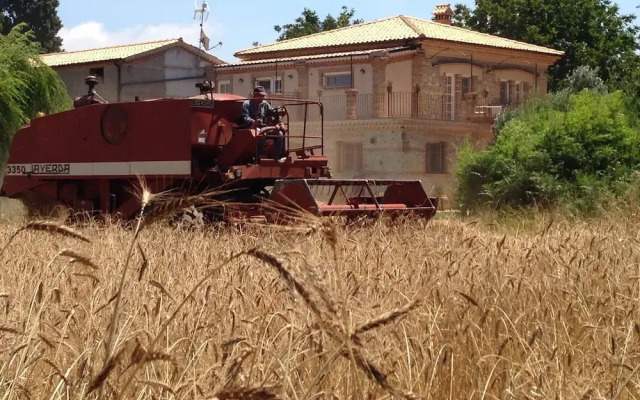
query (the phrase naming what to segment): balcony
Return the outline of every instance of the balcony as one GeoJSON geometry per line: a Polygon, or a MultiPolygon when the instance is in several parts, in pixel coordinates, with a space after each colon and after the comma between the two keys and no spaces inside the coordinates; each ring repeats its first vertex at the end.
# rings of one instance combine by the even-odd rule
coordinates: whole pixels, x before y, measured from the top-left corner
{"type": "MultiPolygon", "coordinates": [[[[310,100],[322,102],[325,121],[357,120],[370,119],[399,118],[409,118],[465,122],[490,123],[506,109],[517,107],[517,104],[500,104],[499,99],[491,99],[471,93],[466,94],[462,99],[453,102],[451,96],[425,93],[394,92],[380,95],[374,94],[333,95],[311,98],[310,100]]],[[[289,109],[291,119],[295,121],[304,119],[304,107],[293,107],[289,109]]],[[[307,121],[317,121],[320,117],[319,108],[315,107],[310,107],[307,112],[307,121]]],[[[278,100],[274,105],[280,105],[278,100]]]]}

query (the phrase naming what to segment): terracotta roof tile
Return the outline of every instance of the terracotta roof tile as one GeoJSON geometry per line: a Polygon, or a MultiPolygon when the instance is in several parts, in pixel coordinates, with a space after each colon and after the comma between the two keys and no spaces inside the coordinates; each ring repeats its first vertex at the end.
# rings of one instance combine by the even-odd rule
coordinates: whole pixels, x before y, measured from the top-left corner
{"type": "Polygon", "coordinates": [[[399,40],[416,39],[435,39],[517,50],[529,51],[552,55],[561,55],[565,53],[553,49],[486,34],[467,29],[407,16],[396,16],[389,18],[363,23],[297,38],[282,41],[239,51],[235,55],[239,57],[272,52],[282,52],[316,48],[343,46],[399,40]]]}
{"type": "Polygon", "coordinates": [[[412,17],[406,17],[409,21],[429,39],[444,40],[479,45],[517,50],[529,51],[554,55],[563,55],[564,52],[549,48],[530,44],[523,42],[482,33],[468,29],[458,27],[412,17]]]}
{"type": "Polygon", "coordinates": [[[416,33],[405,23],[398,17],[390,18],[363,23],[297,38],[282,41],[267,45],[260,46],[240,51],[234,54],[237,56],[276,51],[282,51],[356,44],[409,39],[417,37],[416,33]]]}
{"type": "MultiPolygon", "coordinates": [[[[121,60],[151,54],[167,47],[171,47],[177,45],[185,47],[193,47],[194,52],[198,49],[183,42],[181,38],[164,40],[124,45],[75,51],[52,53],[41,55],[42,60],[48,65],[52,67],[64,66],[78,64],[97,63],[109,61],[121,60]]],[[[222,63],[222,61],[211,55],[203,51],[202,56],[212,63],[222,63]]]]}

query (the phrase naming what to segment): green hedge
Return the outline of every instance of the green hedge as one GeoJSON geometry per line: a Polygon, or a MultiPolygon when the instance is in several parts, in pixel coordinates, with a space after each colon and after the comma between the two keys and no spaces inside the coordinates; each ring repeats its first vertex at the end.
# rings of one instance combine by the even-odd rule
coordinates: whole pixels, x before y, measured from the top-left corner
{"type": "Polygon", "coordinates": [[[510,116],[495,133],[495,141],[487,150],[475,151],[468,145],[461,149],[456,174],[458,182],[458,199],[463,210],[487,206],[493,208],[531,206],[567,206],[582,212],[593,210],[601,201],[626,192],[632,172],[640,168],[640,130],[627,98],[620,92],[608,93],[592,90],[586,90],[573,94],[565,91],[549,95],[546,99],[531,101],[520,109],[515,116],[510,116]]]}

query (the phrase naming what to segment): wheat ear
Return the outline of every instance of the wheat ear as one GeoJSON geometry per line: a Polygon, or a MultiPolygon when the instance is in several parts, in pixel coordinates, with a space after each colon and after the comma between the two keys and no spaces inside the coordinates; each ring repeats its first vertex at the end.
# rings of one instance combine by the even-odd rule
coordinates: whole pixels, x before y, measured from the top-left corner
{"type": "Polygon", "coordinates": [[[280,398],[269,388],[233,388],[231,389],[225,389],[216,393],[210,400],[274,400],[280,398]]]}
{"type": "Polygon", "coordinates": [[[89,243],[92,241],[77,231],[69,227],[53,221],[34,221],[26,224],[21,227],[15,232],[11,236],[0,252],[0,256],[4,253],[10,244],[20,232],[27,230],[42,231],[53,233],[83,241],[89,243]]]}
{"type": "Polygon", "coordinates": [[[417,307],[419,302],[416,300],[402,307],[394,309],[368,321],[358,326],[354,330],[353,335],[357,336],[363,333],[395,321],[396,320],[402,317],[417,307]]]}

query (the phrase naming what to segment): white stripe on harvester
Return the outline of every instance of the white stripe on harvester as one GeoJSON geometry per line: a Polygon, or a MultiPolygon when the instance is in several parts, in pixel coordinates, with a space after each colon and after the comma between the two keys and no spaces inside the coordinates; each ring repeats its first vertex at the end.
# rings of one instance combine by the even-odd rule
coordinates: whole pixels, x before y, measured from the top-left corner
{"type": "Polygon", "coordinates": [[[124,176],[147,175],[190,175],[191,171],[191,161],[151,161],[117,162],[81,163],[41,163],[19,164],[8,164],[5,173],[8,176],[32,175],[37,176],[124,176]]]}

